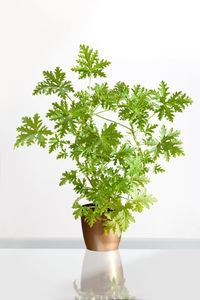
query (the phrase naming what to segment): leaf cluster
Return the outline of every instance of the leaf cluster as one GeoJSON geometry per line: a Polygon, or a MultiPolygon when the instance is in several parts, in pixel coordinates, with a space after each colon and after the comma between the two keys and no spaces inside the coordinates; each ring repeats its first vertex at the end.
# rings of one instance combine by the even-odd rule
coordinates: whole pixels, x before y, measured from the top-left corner
{"type": "Polygon", "coordinates": [[[167,161],[174,157],[184,155],[179,131],[172,128],[168,128],[167,124],[173,121],[176,113],[181,112],[193,102],[186,94],[180,91],[170,94],[167,84],[162,81],[157,89],[148,89],[138,85],[131,87],[123,82],[118,82],[111,88],[107,82],[93,84],[91,80],[97,77],[106,77],[105,69],[111,62],[99,58],[98,52],[81,44],[76,66],[71,69],[78,74],[80,79],[89,77],[89,86],[84,90],[74,91],[71,81],[66,79],[66,74],[58,67],[53,71],[43,71],[44,80],[39,82],[33,92],[34,95],[42,94],[47,95],[54,94],[57,98],[46,113],[46,117],[52,125],[51,129],[44,125],[39,115],[35,114],[32,118],[26,116],[22,118],[22,125],[16,129],[18,133],[16,140],[15,147],[24,146],[29,146],[35,143],[44,148],[48,148],[49,153],[56,153],[56,159],[72,159],[76,165],[75,170],[64,170],[60,183],[61,187],[67,183],[72,184],[77,195],[77,199],[73,203],[74,217],[79,219],[82,215],[91,227],[101,216],[105,216],[104,229],[107,234],[111,230],[119,235],[129,227],[130,223],[135,222],[135,214],[142,212],[145,208],[149,209],[156,201],[155,197],[147,193],[146,186],[150,181],[149,176],[150,172],[160,173],[165,171],[161,164],[164,157],[167,161]],[[82,206],[82,200],[93,204],[93,206],[82,206]],[[98,119],[103,121],[102,127],[96,124],[98,119]],[[109,118],[110,113],[115,114],[116,118],[109,118]]]}

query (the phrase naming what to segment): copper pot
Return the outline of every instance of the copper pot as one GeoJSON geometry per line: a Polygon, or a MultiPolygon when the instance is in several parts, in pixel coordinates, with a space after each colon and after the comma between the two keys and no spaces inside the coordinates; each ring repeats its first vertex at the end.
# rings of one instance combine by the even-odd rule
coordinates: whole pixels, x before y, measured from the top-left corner
{"type": "Polygon", "coordinates": [[[84,240],[85,241],[86,247],[88,250],[97,251],[109,251],[118,249],[119,244],[120,242],[121,236],[119,237],[115,232],[114,234],[111,230],[108,234],[105,234],[103,228],[103,224],[101,223],[106,220],[106,216],[103,215],[100,220],[98,220],[94,223],[92,227],[91,228],[85,220],[84,216],[81,217],[82,228],[84,240]]]}

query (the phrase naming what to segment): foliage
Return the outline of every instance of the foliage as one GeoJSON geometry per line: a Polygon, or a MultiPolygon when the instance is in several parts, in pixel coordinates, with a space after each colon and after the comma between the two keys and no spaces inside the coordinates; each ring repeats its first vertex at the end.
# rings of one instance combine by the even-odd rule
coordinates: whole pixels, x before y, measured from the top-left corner
{"type": "Polygon", "coordinates": [[[47,126],[42,125],[42,121],[38,114],[35,114],[33,118],[29,117],[26,116],[22,118],[22,123],[23,125],[17,128],[18,133],[19,133],[16,140],[15,147],[23,146],[25,143],[28,147],[29,146],[35,143],[38,143],[38,145],[44,148],[46,145],[48,135],[51,135],[52,133],[47,127],[47,126]]]}
{"type": "Polygon", "coordinates": [[[104,229],[107,234],[111,229],[119,235],[135,220],[134,216],[137,212],[141,213],[144,208],[148,208],[157,200],[151,195],[147,194],[146,186],[150,181],[148,175],[151,171],[156,174],[165,171],[159,162],[163,157],[168,161],[173,157],[184,155],[180,138],[180,132],[172,128],[168,129],[168,123],[173,121],[176,113],[183,111],[192,101],[184,92],[169,93],[169,89],[166,83],[162,81],[157,90],[149,89],[136,85],[131,88],[123,82],[116,83],[111,89],[107,82],[91,84],[91,78],[105,77],[105,68],[111,63],[106,60],[98,58],[98,52],[85,45],[81,45],[77,65],[70,70],[78,73],[80,80],[89,76],[89,85],[86,90],[74,91],[71,81],[66,80],[66,74],[58,67],[53,71],[43,71],[44,80],[37,84],[32,94],[56,95],[58,100],[52,103],[45,117],[53,124],[53,129],[48,129],[37,113],[33,118],[23,117],[21,126],[17,128],[18,134],[15,145],[17,147],[25,145],[29,146],[35,143],[42,147],[48,147],[49,153],[56,152],[57,159],[64,159],[68,157],[76,163],[76,169],[64,171],[60,182],[61,186],[67,183],[72,183],[78,196],[73,205],[75,219],[84,216],[90,226],[104,214],[107,218],[104,224],[104,229]],[[81,202],[84,199],[95,205],[94,207],[82,206],[81,202]],[[106,113],[113,112],[117,117],[111,120],[106,113]],[[97,118],[104,121],[103,127],[96,125],[97,118]]]}
{"type": "Polygon", "coordinates": [[[79,59],[76,60],[77,64],[77,66],[73,67],[71,70],[79,73],[79,79],[82,79],[87,77],[91,77],[92,75],[96,78],[98,76],[102,77],[106,77],[106,75],[104,71],[103,71],[110,63],[109,61],[105,60],[99,60],[98,53],[98,51],[93,51],[93,49],[89,49],[89,46],[81,45],[80,46],[79,59]]]}

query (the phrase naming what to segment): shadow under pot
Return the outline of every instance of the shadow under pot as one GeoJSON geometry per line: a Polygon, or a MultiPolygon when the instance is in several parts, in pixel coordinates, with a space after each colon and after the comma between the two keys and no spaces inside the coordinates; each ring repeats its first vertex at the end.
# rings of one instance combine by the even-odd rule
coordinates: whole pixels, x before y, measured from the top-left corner
{"type": "MultiPolygon", "coordinates": [[[[121,238],[121,236],[119,237],[117,233],[113,233],[112,229],[108,234],[104,234],[103,223],[108,218],[104,215],[102,215],[100,219],[95,222],[91,228],[85,220],[84,216],[81,217],[82,230],[85,243],[86,247],[88,250],[97,251],[110,251],[118,249],[121,238]]],[[[82,206],[88,206],[92,208],[92,209],[96,208],[94,204],[86,204],[82,206]]]]}

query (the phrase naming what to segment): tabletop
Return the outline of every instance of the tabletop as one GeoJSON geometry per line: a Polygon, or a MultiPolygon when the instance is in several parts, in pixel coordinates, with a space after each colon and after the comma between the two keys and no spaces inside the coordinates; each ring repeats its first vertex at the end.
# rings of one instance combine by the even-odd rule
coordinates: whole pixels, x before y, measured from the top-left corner
{"type": "Polygon", "coordinates": [[[163,300],[200,300],[200,294],[199,284],[200,276],[200,249],[197,247],[187,247],[172,249],[151,249],[147,247],[144,249],[131,248],[105,252],[96,252],[77,247],[75,248],[34,248],[1,247],[0,252],[0,299],[5,300],[34,300],[49,300],[108,299],[163,300]]]}

